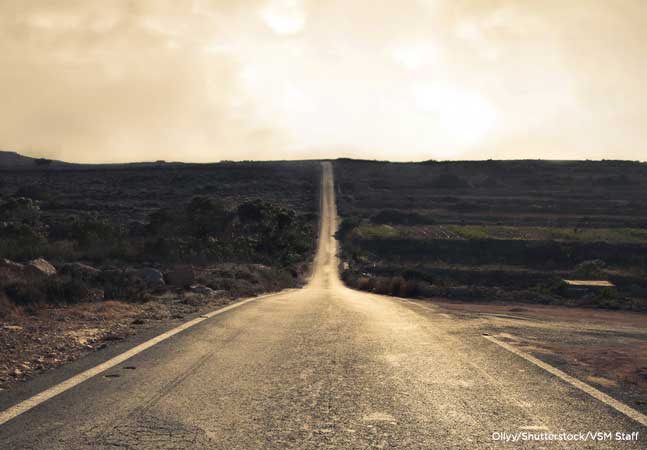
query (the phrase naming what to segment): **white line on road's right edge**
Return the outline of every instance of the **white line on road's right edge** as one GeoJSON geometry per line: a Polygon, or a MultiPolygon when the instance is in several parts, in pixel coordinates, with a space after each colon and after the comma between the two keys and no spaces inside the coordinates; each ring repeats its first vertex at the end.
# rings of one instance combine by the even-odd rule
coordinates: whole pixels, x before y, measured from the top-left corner
{"type": "Polygon", "coordinates": [[[484,336],[484,338],[537,366],[557,377],[574,387],[588,394],[596,399],[613,408],[619,412],[645,426],[647,426],[647,416],[632,408],[616,400],[608,395],[552,366],[499,340],[491,336],[484,336]]]}
{"type": "Polygon", "coordinates": [[[253,301],[286,293],[289,289],[279,292],[250,298],[210,312],[159,335],[113,358],[74,376],[9,408],[4,411],[0,412],[0,425],[4,424],[10,420],[24,413],[58,395],[111,368],[171,337],[210,318],[253,301]]]}

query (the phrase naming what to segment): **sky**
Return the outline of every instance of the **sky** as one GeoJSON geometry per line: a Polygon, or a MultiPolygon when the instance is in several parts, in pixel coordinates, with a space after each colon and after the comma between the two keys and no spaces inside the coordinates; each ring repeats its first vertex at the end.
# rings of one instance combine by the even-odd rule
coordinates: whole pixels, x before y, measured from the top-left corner
{"type": "Polygon", "coordinates": [[[395,160],[460,159],[647,159],[647,56],[647,0],[185,0],[0,0],[0,149],[75,162],[113,162],[150,160],[197,161],[352,157],[395,160]]]}

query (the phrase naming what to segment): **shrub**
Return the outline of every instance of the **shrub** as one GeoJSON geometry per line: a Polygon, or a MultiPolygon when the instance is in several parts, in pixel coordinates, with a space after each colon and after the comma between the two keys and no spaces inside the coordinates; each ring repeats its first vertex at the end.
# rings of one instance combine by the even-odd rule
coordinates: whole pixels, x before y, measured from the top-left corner
{"type": "Polygon", "coordinates": [[[604,261],[598,260],[588,260],[581,263],[577,265],[573,273],[577,277],[588,279],[598,279],[604,277],[604,269],[606,265],[604,261]]]}
{"type": "Polygon", "coordinates": [[[31,224],[33,225],[38,223],[41,213],[40,207],[38,203],[30,198],[21,197],[11,197],[0,205],[0,216],[4,220],[12,222],[21,222],[31,224]]]}
{"type": "Polygon", "coordinates": [[[379,294],[386,295],[390,295],[391,291],[391,283],[389,278],[379,277],[377,278],[376,278],[373,291],[379,294]]]}
{"type": "Polygon", "coordinates": [[[45,229],[41,227],[32,226],[25,223],[14,223],[0,222],[0,253],[5,257],[16,259],[27,259],[35,257],[42,253],[43,247],[47,242],[45,229]]]}
{"type": "Polygon", "coordinates": [[[10,299],[9,300],[3,290],[0,290],[0,319],[5,320],[10,317],[19,313],[19,309],[10,299]]]}
{"type": "Polygon", "coordinates": [[[45,294],[37,285],[30,281],[22,280],[15,280],[4,286],[4,293],[15,305],[24,306],[46,303],[47,298],[45,294]]]}
{"type": "Polygon", "coordinates": [[[361,277],[357,280],[356,285],[357,289],[367,291],[371,291],[373,288],[373,284],[371,278],[365,277],[361,277]]]}
{"type": "Polygon", "coordinates": [[[221,234],[227,227],[231,223],[232,217],[222,203],[214,201],[206,197],[194,197],[186,208],[187,219],[189,226],[189,230],[194,236],[203,237],[212,234],[221,234]]]}
{"type": "Polygon", "coordinates": [[[358,217],[346,217],[342,219],[340,224],[336,235],[337,239],[341,242],[345,242],[345,241],[348,236],[356,227],[360,225],[361,221],[358,217]]]}
{"type": "Polygon", "coordinates": [[[55,277],[44,280],[42,287],[46,297],[46,302],[58,305],[76,303],[88,298],[89,290],[86,284],[80,280],[67,277],[55,277]]]}

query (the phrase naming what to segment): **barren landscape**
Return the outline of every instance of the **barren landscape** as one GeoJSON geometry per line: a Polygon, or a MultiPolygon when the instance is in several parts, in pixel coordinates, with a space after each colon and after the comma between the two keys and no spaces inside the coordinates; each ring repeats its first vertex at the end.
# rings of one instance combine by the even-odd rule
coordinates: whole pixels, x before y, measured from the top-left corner
{"type": "Polygon", "coordinates": [[[494,335],[647,411],[647,196],[647,164],[615,161],[585,162],[515,161],[396,163],[340,160],[335,163],[341,217],[342,277],[349,286],[381,294],[422,299],[459,319],[460,326],[494,335]],[[570,286],[565,280],[580,280],[585,286],[570,286]],[[598,281],[610,282],[612,287],[595,287],[598,281]]]}
{"type": "Polygon", "coordinates": [[[238,298],[303,285],[314,250],[318,215],[319,167],[318,162],[252,163],[226,163],[202,165],[160,163],[102,166],[76,165],[29,159],[16,154],[1,154],[0,165],[0,389],[8,386],[146,329],[159,327],[225,304],[238,298]]]}
{"type": "MultiPolygon", "coordinates": [[[[593,436],[581,441],[558,442],[558,448],[644,448],[646,417],[644,371],[645,330],[642,312],[510,302],[494,299],[485,303],[436,297],[412,299],[345,288],[338,270],[350,264],[337,258],[337,220],[333,166],[330,162],[322,162],[319,243],[304,287],[233,302],[227,306],[199,302],[200,295],[217,296],[203,283],[179,289],[157,286],[154,300],[139,302],[83,301],[68,308],[40,308],[41,317],[71,325],[33,331],[57,342],[56,332],[85,345],[102,347],[105,342],[90,342],[97,331],[96,323],[118,315],[139,327],[138,333],[83,357],[14,386],[0,394],[0,442],[9,448],[85,448],[190,449],[235,448],[500,448],[497,432],[593,436]],[[175,318],[156,321],[150,316],[176,314],[175,318]],[[87,323],[76,329],[71,317],[87,323]],[[597,441],[595,432],[611,437],[597,441]],[[198,305],[189,311],[178,305],[198,305]]],[[[31,343],[19,334],[32,317],[5,330],[18,338],[9,344],[29,354],[31,343]]],[[[216,262],[206,268],[193,267],[198,281],[211,272],[227,270],[229,263],[216,262]]],[[[541,440],[524,441],[522,448],[546,448],[541,440]]],[[[169,281],[180,273],[164,274],[169,281]]],[[[45,265],[28,261],[26,267],[45,265]]]]}
{"type": "Polygon", "coordinates": [[[246,0],[242,1],[100,0],[0,0],[0,450],[646,450],[647,434],[647,0],[576,1],[500,0],[246,0]]]}

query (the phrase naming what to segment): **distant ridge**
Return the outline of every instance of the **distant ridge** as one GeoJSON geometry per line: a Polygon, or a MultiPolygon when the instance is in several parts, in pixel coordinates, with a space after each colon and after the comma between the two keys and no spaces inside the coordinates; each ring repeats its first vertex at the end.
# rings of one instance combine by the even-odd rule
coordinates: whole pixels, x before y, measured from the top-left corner
{"type": "Polygon", "coordinates": [[[75,170],[82,169],[104,169],[109,168],[120,169],[129,168],[152,167],[169,166],[184,165],[184,163],[159,161],[150,162],[113,163],[99,164],[91,164],[71,163],[43,158],[36,158],[22,155],[13,151],[0,151],[0,170],[33,170],[56,169],[70,169],[75,170]]]}
{"type": "Polygon", "coordinates": [[[55,160],[50,160],[42,158],[34,158],[22,155],[16,152],[10,151],[0,151],[0,169],[31,169],[51,167],[63,168],[64,167],[74,167],[78,165],[55,160]]]}

